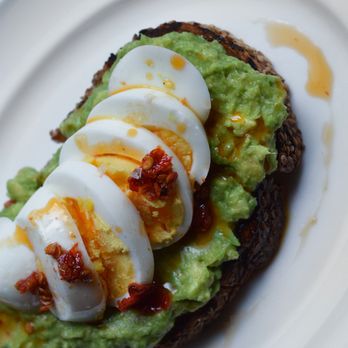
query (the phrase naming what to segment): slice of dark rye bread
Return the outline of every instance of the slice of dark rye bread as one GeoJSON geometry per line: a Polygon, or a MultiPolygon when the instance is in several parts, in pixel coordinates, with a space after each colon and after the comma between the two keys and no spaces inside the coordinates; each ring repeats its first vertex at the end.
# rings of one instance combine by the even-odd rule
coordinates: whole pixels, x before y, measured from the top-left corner
{"type": "MultiPolygon", "coordinates": [[[[221,281],[221,289],[213,299],[203,307],[195,312],[184,315],[176,320],[175,326],[161,341],[156,347],[160,348],[179,347],[184,345],[201,331],[210,322],[220,315],[225,305],[235,297],[237,293],[255,273],[265,267],[272,259],[279,247],[285,223],[284,203],[281,193],[284,188],[284,180],[279,184],[277,177],[278,173],[292,174],[300,164],[304,148],[301,133],[296,124],[296,119],[291,107],[288,88],[282,78],[284,86],[288,92],[286,102],[288,117],[276,134],[276,141],[278,152],[278,167],[276,173],[266,177],[258,187],[255,193],[258,204],[253,214],[248,220],[240,222],[236,232],[241,244],[239,251],[240,256],[238,260],[225,263],[223,267],[223,275],[221,281]]],[[[278,75],[269,60],[260,52],[250,47],[229,33],[211,25],[204,25],[193,22],[179,22],[173,21],[162,24],[155,28],[144,29],[139,34],[134,36],[134,40],[138,40],[141,34],[151,37],[158,37],[170,32],[190,32],[201,36],[210,41],[216,40],[223,46],[227,53],[247,63],[257,71],[268,74],[278,75]]],[[[100,84],[104,73],[111,67],[117,57],[112,54],[102,69],[94,75],[91,87],[87,91],[75,108],[81,107],[91,93],[92,89],[100,84]]],[[[65,139],[58,129],[51,132],[52,139],[62,143],[65,139]]]]}

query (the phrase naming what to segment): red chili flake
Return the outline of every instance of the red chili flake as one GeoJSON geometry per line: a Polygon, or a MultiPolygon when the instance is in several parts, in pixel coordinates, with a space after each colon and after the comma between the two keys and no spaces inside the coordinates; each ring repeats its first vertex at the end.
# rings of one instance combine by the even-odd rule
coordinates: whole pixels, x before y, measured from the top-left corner
{"type": "Polygon", "coordinates": [[[22,294],[29,292],[35,295],[39,296],[41,306],[40,307],[40,312],[45,312],[49,310],[53,305],[53,298],[49,288],[47,280],[45,274],[41,272],[34,272],[26,278],[18,281],[15,285],[16,289],[22,294]]]}
{"type": "Polygon", "coordinates": [[[147,197],[149,200],[164,199],[168,198],[173,189],[178,176],[177,172],[173,171],[172,158],[165,153],[160,147],[157,147],[148,154],[142,159],[142,163],[140,167],[136,168],[128,179],[129,186],[132,191],[139,192],[147,197]]]}
{"type": "Polygon", "coordinates": [[[50,133],[51,139],[58,143],[64,143],[67,139],[61,132],[59,129],[57,129],[50,131],[50,133]]]}
{"type": "Polygon", "coordinates": [[[61,279],[70,283],[81,282],[88,283],[93,281],[93,277],[91,271],[85,267],[83,260],[82,254],[78,249],[78,245],[77,243],[73,246],[71,250],[67,251],[61,246],[57,243],[53,243],[48,245],[45,249],[46,254],[52,256],[56,260],[58,264],[58,268],[61,279]]]}
{"type": "Polygon", "coordinates": [[[31,322],[27,322],[24,326],[24,328],[25,332],[29,335],[33,334],[35,330],[34,324],[31,322]]]}
{"type": "Polygon", "coordinates": [[[151,284],[143,284],[133,283],[129,285],[128,289],[129,293],[129,297],[125,298],[118,303],[118,307],[121,312],[126,311],[130,309],[134,309],[145,315],[149,315],[154,314],[161,311],[169,308],[171,304],[172,298],[171,292],[162,285],[157,284],[154,282],[151,284]]]}
{"type": "Polygon", "coordinates": [[[7,208],[9,208],[17,202],[14,200],[8,200],[8,201],[4,203],[4,207],[7,208]]]}

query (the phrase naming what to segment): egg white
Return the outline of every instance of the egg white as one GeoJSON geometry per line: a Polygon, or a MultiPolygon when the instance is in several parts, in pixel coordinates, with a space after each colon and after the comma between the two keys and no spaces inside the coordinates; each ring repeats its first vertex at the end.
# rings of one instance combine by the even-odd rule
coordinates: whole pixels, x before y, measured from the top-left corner
{"type": "Polygon", "coordinates": [[[197,68],[184,57],[169,49],[157,46],[149,45],[145,45],[134,48],[123,57],[118,63],[112,72],[109,82],[109,91],[111,94],[127,88],[142,87],[151,87],[158,88],[174,95],[180,100],[186,101],[203,123],[207,120],[211,107],[211,100],[208,88],[201,74],[197,68]],[[178,66],[172,63],[175,58],[183,64],[178,66]]]}
{"type": "Polygon", "coordinates": [[[16,309],[23,311],[29,311],[38,309],[39,305],[39,300],[38,296],[28,293],[22,294],[15,288],[15,284],[20,280],[26,279],[29,276],[36,271],[36,265],[35,256],[32,250],[27,245],[21,244],[15,239],[16,228],[16,224],[7,218],[0,218],[0,301],[16,309]]]}
{"type": "Polygon", "coordinates": [[[184,217],[183,222],[177,230],[174,238],[166,245],[152,245],[152,247],[157,249],[174,243],[185,235],[191,225],[193,213],[193,209],[192,188],[187,174],[181,163],[176,156],[164,143],[161,139],[149,131],[143,128],[136,128],[136,134],[129,137],[129,132],[134,129],[134,126],[118,120],[100,120],[100,121],[88,124],[67,140],[63,145],[60,157],[60,164],[70,161],[83,161],[88,157],[86,153],[82,151],[78,144],[80,138],[88,141],[89,147],[103,143],[118,143],[119,145],[115,155],[119,155],[120,148],[123,149],[121,155],[127,155],[130,148],[134,149],[141,154],[142,157],[149,153],[155,148],[160,147],[172,158],[173,168],[178,174],[178,188],[184,207],[184,217]]]}
{"type": "MultiPolygon", "coordinates": [[[[144,229],[143,223],[138,212],[127,197],[114,183],[109,177],[103,174],[95,167],[87,163],[76,161],[67,161],[60,165],[47,179],[45,185],[57,195],[65,197],[90,199],[93,203],[95,212],[112,230],[115,234],[128,247],[135,271],[135,277],[134,281],[138,283],[151,283],[153,279],[154,269],[154,261],[150,243],[144,229]]],[[[118,302],[122,298],[115,298],[114,301],[118,302]]]]}
{"type": "Polygon", "coordinates": [[[191,148],[192,152],[192,166],[190,171],[190,175],[197,183],[202,184],[206,178],[210,167],[211,158],[209,145],[205,130],[200,122],[190,109],[186,107],[175,98],[166,93],[146,88],[138,88],[124,91],[111,96],[102,101],[94,107],[89,116],[88,121],[95,121],[107,117],[135,124],[139,126],[154,126],[159,128],[168,129],[172,131],[187,141],[191,148]]]}
{"type": "Polygon", "coordinates": [[[29,200],[23,208],[16,221],[19,226],[27,231],[28,235],[46,278],[54,301],[54,306],[50,309],[60,320],[65,321],[87,322],[101,318],[105,309],[105,292],[87,252],[78,229],[69,213],[61,209],[54,209],[40,217],[36,219],[31,219],[31,214],[35,211],[44,209],[51,200],[57,198],[56,194],[45,186],[39,189],[29,200]],[[57,243],[67,250],[70,250],[76,244],[83,257],[84,264],[93,274],[94,281],[90,283],[79,282],[73,283],[69,283],[61,279],[58,268],[58,262],[51,256],[46,254],[45,249],[50,243],[57,243]]]}

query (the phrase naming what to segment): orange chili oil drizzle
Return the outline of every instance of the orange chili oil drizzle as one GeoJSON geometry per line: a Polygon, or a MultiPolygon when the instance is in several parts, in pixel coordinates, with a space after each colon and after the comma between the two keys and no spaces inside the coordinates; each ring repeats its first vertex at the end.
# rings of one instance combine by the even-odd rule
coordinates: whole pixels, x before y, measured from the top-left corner
{"type": "Polygon", "coordinates": [[[172,162],[172,158],[165,153],[160,147],[157,147],[148,154],[144,156],[140,167],[136,168],[128,179],[130,190],[140,193],[150,200],[164,199],[168,198],[174,189],[174,185],[177,179],[178,175],[173,169],[172,162]]]}
{"type": "Polygon", "coordinates": [[[159,312],[163,310],[167,310],[171,305],[172,301],[172,297],[171,292],[162,285],[155,282],[149,284],[143,284],[133,283],[129,285],[128,289],[129,293],[129,297],[122,300],[118,303],[118,307],[121,312],[124,312],[130,309],[134,309],[144,315],[151,315],[159,312]]]}
{"type": "Polygon", "coordinates": [[[41,272],[34,272],[26,278],[18,281],[15,285],[16,289],[22,294],[29,292],[35,295],[38,295],[40,300],[40,313],[47,312],[53,305],[53,298],[49,288],[47,280],[45,274],[41,272]]]}
{"type": "Polygon", "coordinates": [[[57,243],[53,243],[48,245],[45,249],[45,254],[52,256],[56,260],[58,264],[58,268],[61,279],[67,282],[72,283],[82,282],[85,283],[89,283],[93,281],[93,277],[91,271],[85,267],[83,260],[82,254],[78,249],[78,245],[77,243],[68,251],[61,246],[57,243]]]}

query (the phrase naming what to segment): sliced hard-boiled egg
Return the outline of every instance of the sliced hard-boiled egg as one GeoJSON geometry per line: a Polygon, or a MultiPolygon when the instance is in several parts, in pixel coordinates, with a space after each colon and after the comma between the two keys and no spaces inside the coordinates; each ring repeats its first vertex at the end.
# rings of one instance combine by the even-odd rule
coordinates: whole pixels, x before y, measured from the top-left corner
{"type": "Polygon", "coordinates": [[[136,209],[127,197],[110,178],[103,174],[95,167],[87,163],[74,161],[64,163],[60,166],[46,179],[45,186],[61,197],[70,197],[66,200],[68,208],[78,227],[84,241],[90,257],[94,264],[97,271],[101,276],[107,286],[109,303],[115,304],[122,298],[128,294],[128,286],[132,283],[152,283],[154,271],[154,262],[151,247],[142,221],[136,209]]]}
{"type": "Polygon", "coordinates": [[[107,174],[125,192],[135,205],[142,217],[153,248],[160,248],[171,244],[180,239],[187,231],[191,225],[193,211],[192,190],[188,176],[183,166],[174,153],[165,144],[160,138],[144,128],[137,128],[122,121],[114,120],[101,120],[90,124],[81,129],[64,143],[60,157],[60,164],[73,160],[79,161],[83,160],[99,167],[100,171],[107,174]],[[171,158],[173,169],[177,174],[176,191],[168,200],[150,201],[128,187],[128,179],[140,165],[144,157],[156,148],[160,148],[171,158]]]}
{"type": "Polygon", "coordinates": [[[179,158],[194,180],[201,184],[203,183],[209,171],[211,158],[209,145],[205,131],[201,123],[191,110],[182,105],[177,99],[164,92],[146,88],[137,88],[118,93],[107,98],[95,106],[89,115],[88,122],[93,122],[101,119],[110,118],[122,120],[136,126],[144,126],[159,136],[173,151],[179,158]]]}
{"type": "Polygon", "coordinates": [[[146,87],[158,88],[177,97],[183,104],[191,108],[203,123],[207,120],[211,107],[211,101],[209,92],[206,83],[197,68],[184,57],[171,50],[157,46],[145,45],[133,49],[121,59],[112,72],[109,83],[109,93],[115,93],[129,88],[146,87]]]}
{"type": "MultiPolygon", "coordinates": [[[[89,257],[78,229],[73,219],[68,210],[61,200],[50,190],[45,187],[41,187],[30,199],[23,208],[17,219],[17,223],[22,229],[26,230],[40,264],[42,271],[45,275],[55,304],[50,308],[55,315],[61,320],[66,321],[91,321],[102,318],[105,308],[105,295],[103,287],[89,257]],[[49,253],[47,249],[56,246],[67,252],[74,249],[79,252],[78,257],[81,265],[81,257],[83,262],[85,273],[89,272],[89,280],[85,279],[70,281],[63,277],[62,267],[67,267],[72,263],[71,267],[77,267],[74,263],[77,260],[65,257],[64,259],[60,258],[60,252],[55,256],[49,253]]],[[[67,269],[63,268],[67,273],[76,271],[76,269],[67,269]]]]}
{"type": "Polygon", "coordinates": [[[14,308],[25,311],[38,309],[39,305],[39,297],[30,293],[21,294],[16,288],[15,286],[18,281],[26,278],[36,271],[36,263],[34,254],[30,243],[24,231],[16,226],[16,224],[7,218],[0,218],[0,301],[5,303],[14,308]]]}

